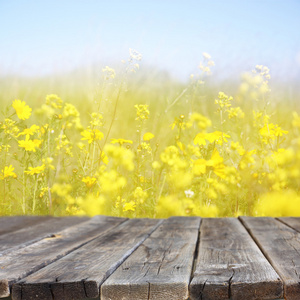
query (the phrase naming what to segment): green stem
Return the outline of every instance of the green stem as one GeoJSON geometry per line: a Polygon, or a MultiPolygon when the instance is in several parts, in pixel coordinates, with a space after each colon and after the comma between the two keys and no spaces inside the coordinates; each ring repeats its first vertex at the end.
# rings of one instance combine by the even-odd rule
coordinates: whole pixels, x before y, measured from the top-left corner
{"type": "Polygon", "coordinates": [[[0,214],[3,215],[4,215],[4,207],[6,199],[5,197],[6,193],[6,177],[3,182],[4,186],[4,190],[3,203],[1,199],[1,203],[0,203],[2,207],[1,206],[0,214]]]}
{"type": "Polygon", "coordinates": [[[96,143],[94,140],[93,151],[92,157],[91,168],[89,169],[93,170],[94,163],[95,151],[96,143]]]}
{"type": "Polygon", "coordinates": [[[26,204],[25,189],[25,167],[24,165],[23,172],[23,180],[22,195],[22,209],[24,215],[26,212],[26,204]]]}
{"type": "MultiPolygon", "coordinates": [[[[48,168],[48,178],[47,182],[48,190],[49,206],[49,213],[51,216],[52,212],[52,199],[50,185],[50,171],[48,168]]],[[[47,143],[48,141],[47,151],[47,155],[49,159],[50,155],[50,125],[48,128],[48,136],[47,143]]]]}
{"type": "Polygon", "coordinates": [[[33,196],[33,202],[32,213],[36,212],[35,211],[36,201],[36,192],[38,183],[37,176],[35,176],[35,184],[33,196]]]}
{"type": "Polygon", "coordinates": [[[113,123],[114,123],[115,118],[117,110],[117,108],[121,92],[123,86],[124,80],[123,80],[120,85],[116,99],[116,100],[113,113],[112,119],[104,141],[103,146],[100,152],[100,157],[99,164],[100,166],[101,161],[102,153],[105,145],[107,141],[111,131],[113,123]]]}

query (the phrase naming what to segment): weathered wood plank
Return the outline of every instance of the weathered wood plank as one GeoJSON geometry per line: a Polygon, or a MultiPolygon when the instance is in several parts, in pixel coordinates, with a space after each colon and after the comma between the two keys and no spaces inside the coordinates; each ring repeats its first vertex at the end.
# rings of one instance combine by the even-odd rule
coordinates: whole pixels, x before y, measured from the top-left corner
{"type": "Polygon", "coordinates": [[[46,237],[49,237],[59,231],[72,226],[83,222],[88,220],[90,218],[84,217],[65,217],[61,218],[55,218],[45,219],[45,221],[36,223],[29,226],[25,226],[21,229],[18,230],[11,233],[7,233],[0,236],[0,255],[4,255],[5,253],[14,251],[17,249],[22,248],[26,246],[42,239],[46,237]]]}
{"type": "Polygon", "coordinates": [[[99,287],[103,282],[159,225],[163,221],[151,219],[132,219],[123,223],[106,234],[92,241],[44,268],[13,285],[12,290],[12,296],[13,300],[28,300],[36,298],[47,300],[58,299],[62,300],[94,298],[99,296],[99,287]]]}
{"type": "Polygon", "coordinates": [[[282,283],[279,277],[259,249],[246,230],[238,220],[233,218],[226,218],[222,219],[203,219],[200,229],[200,243],[196,266],[190,286],[190,299],[208,299],[212,300],[231,299],[236,300],[261,299],[272,299],[281,298],[283,290],[282,283]]]}
{"type": "Polygon", "coordinates": [[[274,268],[280,276],[284,284],[284,297],[288,300],[300,300],[300,234],[296,231],[275,219],[266,217],[261,218],[245,217],[240,217],[243,223],[257,243],[274,268]]]}
{"type": "Polygon", "coordinates": [[[277,219],[279,219],[279,220],[288,226],[289,226],[300,233],[300,218],[298,217],[282,217],[277,219]]]}
{"type": "Polygon", "coordinates": [[[87,221],[68,228],[55,234],[53,237],[45,238],[33,244],[0,257],[0,298],[9,295],[9,285],[17,281],[42,268],[56,260],[62,257],[98,236],[107,232],[127,219],[97,216],[87,221]]]}
{"type": "Polygon", "coordinates": [[[101,300],[120,300],[165,299],[174,299],[179,300],[188,298],[188,287],[190,280],[200,224],[200,218],[195,217],[191,218],[174,217],[167,220],[157,229],[151,235],[101,286],[101,300]]]}
{"type": "Polygon", "coordinates": [[[47,216],[15,216],[11,217],[0,217],[0,235],[2,234],[11,233],[22,228],[43,222],[52,218],[53,217],[47,216]]]}

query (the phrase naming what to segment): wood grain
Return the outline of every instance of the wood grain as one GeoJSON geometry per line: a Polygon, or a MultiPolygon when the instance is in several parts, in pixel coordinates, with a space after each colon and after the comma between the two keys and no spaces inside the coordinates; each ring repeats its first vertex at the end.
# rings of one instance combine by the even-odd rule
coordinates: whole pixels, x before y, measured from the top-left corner
{"type": "Polygon", "coordinates": [[[34,298],[49,300],[53,298],[61,300],[94,298],[99,296],[99,288],[105,279],[112,274],[115,270],[159,225],[162,221],[151,219],[132,219],[123,223],[106,234],[90,242],[37,272],[25,278],[13,286],[12,293],[13,300],[29,300],[34,298]]]}
{"type": "Polygon", "coordinates": [[[265,218],[240,217],[243,223],[257,243],[274,268],[280,276],[284,284],[284,297],[288,300],[300,300],[300,234],[296,231],[288,226],[285,225],[281,222],[272,218],[264,217],[265,218]]]}
{"type": "Polygon", "coordinates": [[[126,220],[126,219],[106,217],[104,216],[97,216],[89,220],[68,228],[62,231],[58,231],[53,237],[48,237],[30,245],[0,257],[0,297],[9,296],[9,286],[13,283],[46,266],[56,260],[62,257],[98,236],[112,229],[126,220]]]}
{"type": "Polygon", "coordinates": [[[278,218],[278,220],[300,233],[300,218],[294,217],[280,217],[282,218],[278,218]]]}
{"type": "Polygon", "coordinates": [[[101,300],[115,300],[170,299],[188,299],[188,287],[192,270],[193,263],[200,223],[200,218],[195,217],[191,218],[186,218],[174,217],[167,220],[157,229],[151,235],[105,282],[101,287],[101,300]]]}
{"type": "Polygon", "coordinates": [[[41,223],[52,218],[53,217],[45,216],[12,216],[10,217],[0,217],[0,234],[11,233],[15,231],[23,228],[27,226],[31,226],[35,224],[41,223]]]}
{"type": "Polygon", "coordinates": [[[34,224],[29,225],[25,225],[20,229],[16,231],[0,235],[0,254],[3,255],[8,252],[11,252],[20,248],[22,248],[46,237],[50,237],[57,232],[74,225],[79,224],[89,219],[86,217],[64,217],[62,218],[49,218],[41,222],[44,218],[40,219],[34,224]]]}
{"type": "Polygon", "coordinates": [[[281,298],[283,290],[282,283],[279,277],[259,249],[246,230],[238,220],[233,218],[225,218],[221,219],[203,219],[200,229],[200,243],[196,266],[190,286],[190,299],[208,299],[212,300],[231,299],[236,300],[261,299],[272,299],[281,298]]]}

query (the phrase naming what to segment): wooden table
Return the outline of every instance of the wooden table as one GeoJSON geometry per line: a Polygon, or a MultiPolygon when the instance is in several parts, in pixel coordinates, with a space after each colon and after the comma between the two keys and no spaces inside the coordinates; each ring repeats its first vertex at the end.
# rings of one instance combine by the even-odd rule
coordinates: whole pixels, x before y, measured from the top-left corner
{"type": "Polygon", "coordinates": [[[44,300],[95,299],[129,300],[140,299],[216,299],[243,299],[300,299],[300,218],[257,218],[247,217],[210,219],[175,217],[163,220],[155,219],[130,219],[101,216],[91,218],[69,217],[63,218],[24,216],[20,217],[0,217],[0,298],[18,300],[40,299],[44,300]]]}

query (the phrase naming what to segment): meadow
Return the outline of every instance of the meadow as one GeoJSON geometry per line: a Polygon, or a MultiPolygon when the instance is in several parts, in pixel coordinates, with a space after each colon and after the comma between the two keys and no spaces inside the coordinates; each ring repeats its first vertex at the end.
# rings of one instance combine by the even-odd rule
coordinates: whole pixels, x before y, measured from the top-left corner
{"type": "Polygon", "coordinates": [[[107,66],[102,67],[98,73],[75,73],[67,79],[58,75],[54,78],[23,79],[5,77],[1,79],[0,156],[0,215],[37,214],[41,215],[50,214],[57,216],[72,215],[94,215],[101,214],[114,216],[164,218],[172,215],[214,217],[246,215],[253,216],[300,216],[300,116],[296,99],[292,100],[270,89],[271,76],[267,66],[257,65],[251,70],[245,70],[238,85],[217,87],[211,84],[210,76],[215,64],[210,56],[205,53],[196,73],[184,84],[170,79],[162,74],[139,74],[139,63],[142,55],[131,49],[129,59],[123,62],[122,68],[115,70],[107,66]]]}

